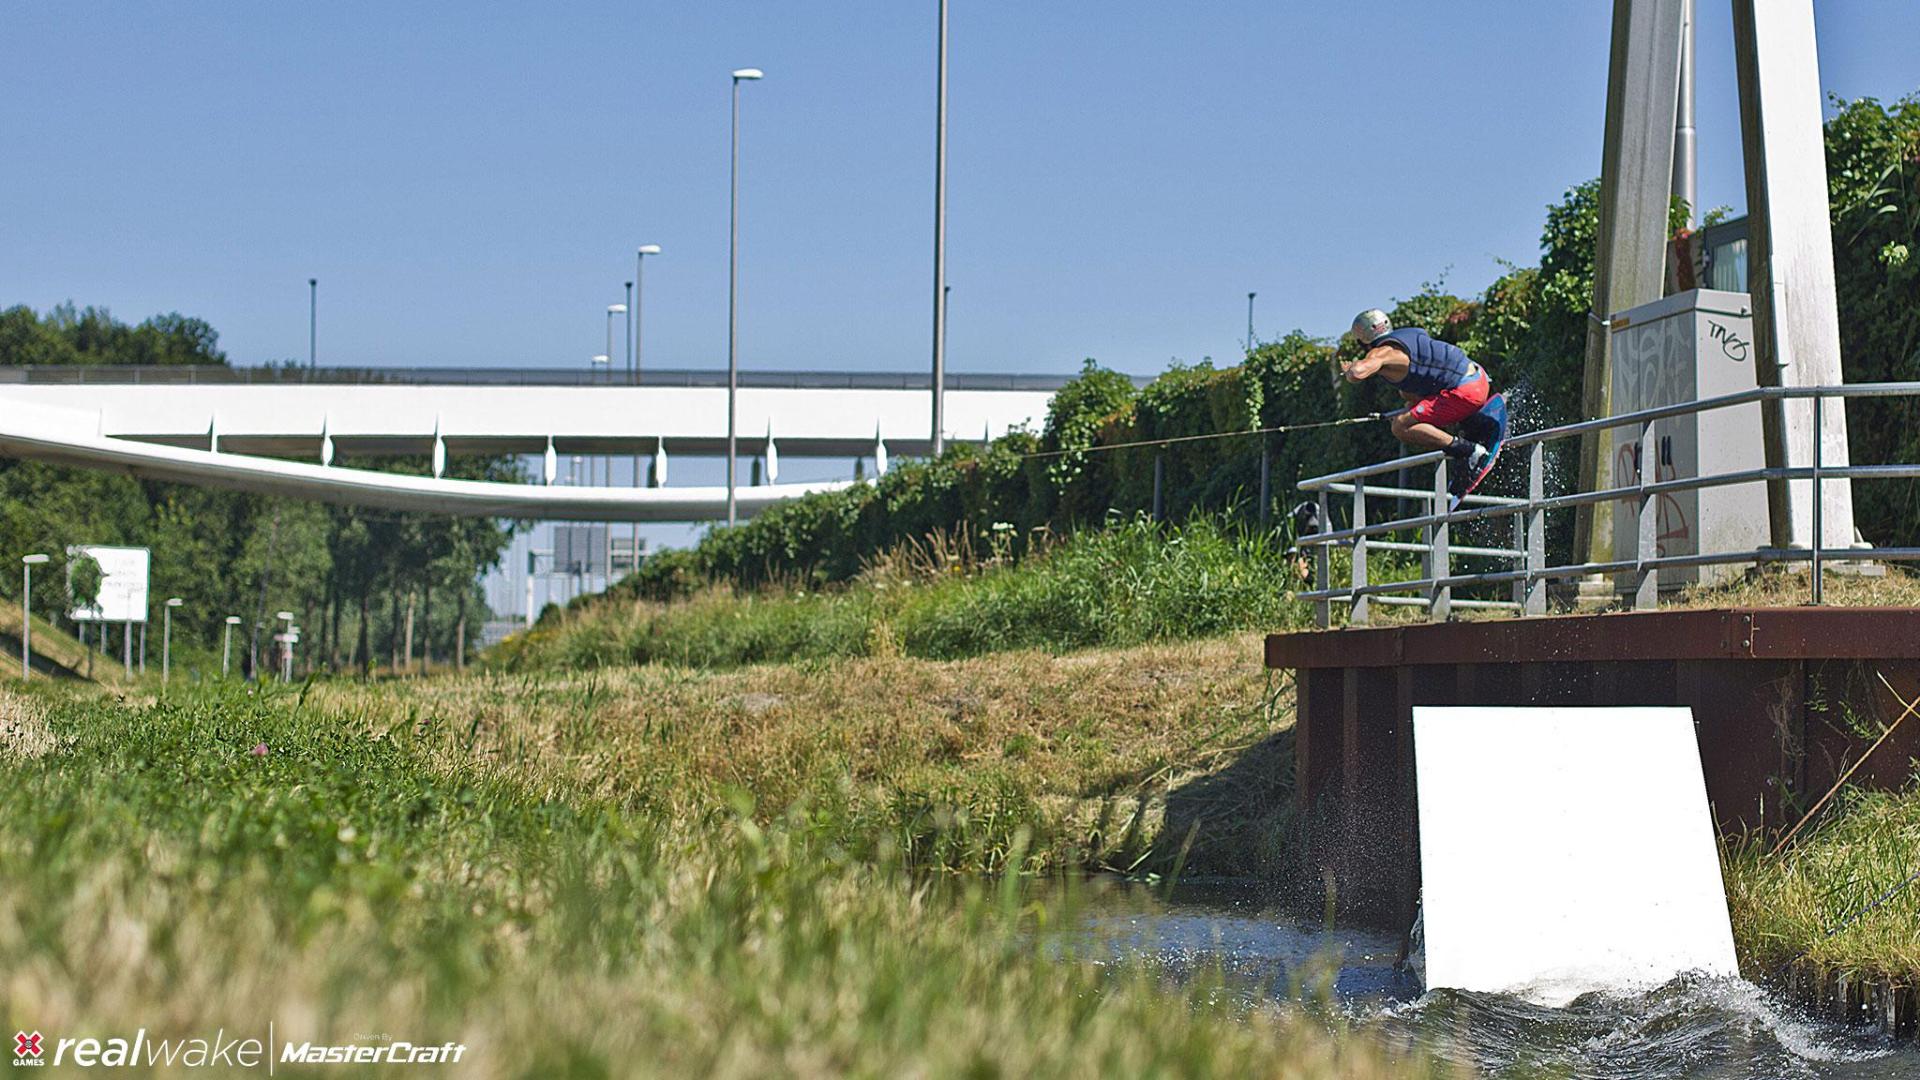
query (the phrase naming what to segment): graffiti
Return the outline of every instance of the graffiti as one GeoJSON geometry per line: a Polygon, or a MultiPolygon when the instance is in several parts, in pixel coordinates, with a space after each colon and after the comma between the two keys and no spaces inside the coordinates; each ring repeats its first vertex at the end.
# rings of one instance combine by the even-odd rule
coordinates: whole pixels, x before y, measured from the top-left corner
{"type": "Polygon", "coordinates": [[[1708,324],[1710,337],[1719,343],[1724,356],[1736,362],[1744,362],[1748,360],[1750,346],[1748,342],[1718,322],[1709,319],[1708,324]]]}
{"type": "MultiPolygon", "coordinates": [[[[1655,557],[1694,553],[1692,525],[1679,499],[1672,492],[1655,495],[1655,557]]],[[[1641,456],[1638,443],[1627,443],[1618,447],[1615,457],[1614,484],[1617,488],[1640,484],[1641,456]]],[[[1652,482],[1658,483],[1679,478],[1672,456],[1672,435],[1660,435],[1659,449],[1652,482]]],[[[1637,528],[1638,502],[1633,499],[1621,499],[1616,512],[1629,529],[1637,528]]]]}

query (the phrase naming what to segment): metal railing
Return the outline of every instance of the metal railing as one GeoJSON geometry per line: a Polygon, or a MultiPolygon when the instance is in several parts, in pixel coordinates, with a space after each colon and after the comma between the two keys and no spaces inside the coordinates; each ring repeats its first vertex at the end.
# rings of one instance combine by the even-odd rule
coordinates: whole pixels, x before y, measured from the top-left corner
{"type": "MultiPolygon", "coordinates": [[[[1833,557],[1823,548],[1822,485],[1825,480],[1920,479],[1920,464],[1826,466],[1822,460],[1824,403],[1828,398],[1920,397],[1920,381],[1808,387],[1765,387],[1509,436],[1504,452],[1524,451],[1527,458],[1527,496],[1469,495],[1458,510],[1447,512],[1447,458],[1435,450],[1304,480],[1297,488],[1317,496],[1319,532],[1298,538],[1299,547],[1314,550],[1315,588],[1298,596],[1315,602],[1318,626],[1330,626],[1333,603],[1347,604],[1350,624],[1366,624],[1373,604],[1422,606],[1434,622],[1447,619],[1454,609],[1491,608],[1533,615],[1545,613],[1547,581],[1615,573],[1627,577],[1635,609],[1656,607],[1659,569],[1743,563],[1808,562],[1811,566],[1811,600],[1818,605],[1823,599],[1823,565],[1833,557]],[[1778,403],[1793,399],[1812,399],[1813,440],[1809,466],[1752,468],[1707,475],[1648,480],[1657,470],[1640,464],[1659,461],[1655,425],[1657,421],[1755,403],[1778,403]],[[1660,496],[1730,485],[1804,480],[1812,482],[1810,547],[1771,547],[1659,556],[1656,501],[1660,496]],[[1635,483],[1551,497],[1546,494],[1545,446],[1548,442],[1623,427],[1638,427],[1635,483]],[[1612,501],[1628,502],[1638,508],[1633,558],[1550,565],[1546,562],[1545,513],[1612,501]],[[1514,520],[1511,548],[1451,544],[1450,532],[1457,524],[1504,517],[1514,520]],[[1375,549],[1421,555],[1420,577],[1404,581],[1370,582],[1368,552],[1375,549]],[[1425,511],[1410,517],[1368,520],[1368,497],[1417,500],[1425,511]],[[1424,466],[1434,469],[1430,489],[1369,485],[1369,478],[1424,466]],[[1455,574],[1451,564],[1455,556],[1492,558],[1512,564],[1510,569],[1455,574]],[[1331,550],[1339,545],[1352,548],[1350,580],[1343,588],[1331,584],[1331,550]],[[1511,588],[1508,600],[1454,598],[1455,588],[1491,585],[1511,588]],[[1332,529],[1330,495],[1351,497],[1351,521],[1345,529],[1332,529]],[[1384,538],[1390,533],[1418,531],[1418,542],[1384,538]]],[[[1873,561],[1920,560],[1920,547],[1870,548],[1873,561]]]]}

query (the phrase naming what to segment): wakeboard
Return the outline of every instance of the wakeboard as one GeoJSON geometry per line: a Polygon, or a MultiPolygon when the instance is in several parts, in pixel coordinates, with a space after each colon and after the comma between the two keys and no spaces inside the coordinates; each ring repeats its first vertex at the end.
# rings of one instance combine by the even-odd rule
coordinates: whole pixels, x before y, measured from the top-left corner
{"type": "Polygon", "coordinates": [[[1509,414],[1504,393],[1498,393],[1493,395],[1481,409],[1461,423],[1460,432],[1462,436],[1486,448],[1489,453],[1478,469],[1466,477],[1464,485],[1453,495],[1448,511],[1457,510],[1466,496],[1474,491],[1496,465],[1504,443],[1509,433],[1509,414]]]}

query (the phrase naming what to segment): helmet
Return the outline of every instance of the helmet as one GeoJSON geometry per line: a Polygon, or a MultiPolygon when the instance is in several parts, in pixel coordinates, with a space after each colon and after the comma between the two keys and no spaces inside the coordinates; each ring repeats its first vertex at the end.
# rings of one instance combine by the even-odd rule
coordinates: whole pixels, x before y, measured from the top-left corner
{"type": "Polygon", "coordinates": [[[1352,324],[1352,335],[1363,345],[1370,345],[1393,329],[1390,320],[1384,311],[1377,309],[1368,309],[1355,317],[1352,324]]]}

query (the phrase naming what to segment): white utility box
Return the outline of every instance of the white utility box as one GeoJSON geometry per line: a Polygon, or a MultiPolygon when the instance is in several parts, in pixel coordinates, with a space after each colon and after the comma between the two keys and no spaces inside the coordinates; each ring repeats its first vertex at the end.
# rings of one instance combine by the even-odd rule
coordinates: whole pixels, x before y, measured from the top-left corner
{"type": "MultiPolygon", "coordinates": [[[[1612,411],[1614,415],[1750,390],[1756,386],[1750,297],[1745,293],[1693,289],[1612,316],[1612,411]]],[[[1745,551],[1769,545],[1769,516],[1765,483],[1754,482],[1659,495],[1656,500],[1656,555],[1669,556],[1745,551]]],[[[1756,402],[1656,421],[1658,454],[1649,481],[1716,475],[1764,467],[1760,404],[1756,402]]],[[[1637,427],[1613,428],[1610,467],[1603,473],[1616,488],[1638,484],[1641,467],[1637,427]]],[[[1660,588],[1671,589],[1694,583],[1719,584],[1742,574],[1752,563],[1662,569],[1657,577],[1660,588]]],[[[1639,522],[1638,500],[1622,500],[1613,509],[1613,559],[1634,559],[1639,522]]]]}

